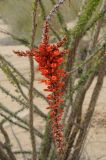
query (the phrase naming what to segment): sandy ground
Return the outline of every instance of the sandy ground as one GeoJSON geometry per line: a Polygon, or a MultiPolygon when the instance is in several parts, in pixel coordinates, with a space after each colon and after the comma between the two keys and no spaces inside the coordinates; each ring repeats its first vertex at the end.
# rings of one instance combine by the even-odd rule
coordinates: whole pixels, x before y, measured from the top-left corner
{"type": "MultiPolygon", "coordinates": [[[[103,87],[96,106],[96,110],[93,118],[92,123],[84,149],[84,154],[85,156],[90,158],[90,160],[106,160],[106,78],[105,76],[103,87]]],[[[20,58],[13,54],[13,50],[22,50],[27,49],[23,46],[18,44],[19,43],[14,43],[10,37],[6,35],[0,33],[0,54],[1,54],[9,61],[27,78],[28,78],[29,68],[29,63],[27,58],[20,58]]],[[[5,122],[5,126],[9,134],[11,140],[12,140],[13,147],[13,151],[20,150],[18,146],[17,142],[13,134],[14,131],[17,137],[20,141],[21,145],[24,146],[25,150],[30,150],[30,147],[29,134],[18,127],[11,126],[10,124],[6,123],[5,122]]],[[[0,90],[0,102],[1,102],[12,111],[16,111],[20,109],[20,105],[15,102],[14,102],[7,96],[5,96],[0,90]]],[[[1,70],[0,71],[0,85],[5,86],[9,91],[15,95],[17,95],[15,91],[15,88],[8,82],[7,77],[3,74],[1,70]]],[[[44,124],[43,120],[38,117],[40,116],[35,115],[35,124],[36,128],[43,132],[44,124]]],[[[84,103],[84,107],[87,107],[90,99],[91,94],[96,82],[96,77],[92,85],[87,93],[86,98],[84,103]]],[[[46,109],[47,104],[39,98],[37,98],[33,101],[39,106],[42,111],[46,113],[46,109]]],[[[43,86],[39,85],[40,84],[36,81],[39,79],[39,74],[36,74],[36,79],[35,84],[36,88],[42,92],[43,94],[43,86]]],[[[28,120],[28,111],[27,109],[21,114],[18,115],[22,117],[24,118],[22,119],[28,120]]],[[[0,28],[2,28],[8,30],[8,26],[6,25],[0,20],[0,28]]],[[[38,143],[37,148],[39,148],[40,143],[40,139],[38,137],[37,142],[38,143]]],[[[27,91],[23,88],[25,92],[27,95],[27,91]]],[[[0,140],[4,137],[0,136],[0,140]]],[[[19,159],[21,160],[21,158],[19,155],[19,159]]],[[[0,117],[1,121],[2,117],[0,117]]]]}

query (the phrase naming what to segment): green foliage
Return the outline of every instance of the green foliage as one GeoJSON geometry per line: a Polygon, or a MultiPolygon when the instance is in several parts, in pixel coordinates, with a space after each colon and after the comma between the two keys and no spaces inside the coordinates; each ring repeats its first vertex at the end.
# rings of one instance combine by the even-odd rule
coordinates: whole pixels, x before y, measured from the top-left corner
{"type": "Polygon", "coordinates": [[[72,33],[74,36],[77,36],[81,34],[85,26],[86,26],[93,14],[96,9],[96,8],[101,0],[95,0],[97,1],[91,0],[89,0],[87,3],[87,4],[83,10],[80,17],[79,18],[78,22],[74,29],[72,33]]]}

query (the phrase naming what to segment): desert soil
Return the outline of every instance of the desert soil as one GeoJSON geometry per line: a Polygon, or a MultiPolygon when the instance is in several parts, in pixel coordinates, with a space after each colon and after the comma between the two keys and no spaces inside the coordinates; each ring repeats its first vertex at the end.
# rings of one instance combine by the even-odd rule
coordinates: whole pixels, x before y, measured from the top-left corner
{"type": "MultiPolygon", "coordinates": [[[[84,155],[91,160],[106,160],[106,77],[105,77],[103,85],[102,90],[98,99],[98,101],[96,105],[96,109],[92,121],[88,136],[85,146],[84,151],[84,155]]],[[[0,33],[0,54],[2,55],[10,62],[27,78],[28,78],[29,70],[29,63],[27,58],[20,58],[13,54],[13,50],[24,50],[27,48],[14,41],[7,35],[3,35],[5,34],[0,33]]],[[[17,137],[20,141],[21,145],[24,146],[25,150],[30,150],[30,147],[29,134],[18,127],[8,124],[10,123],[5,123],[5,127],[9,134],[11,140],[12,140],[13,147],[13,151],[20,150],[18,146],[17,142],[13,134],[13,132],[15,133],[17,137]]],[[[12,111],[16,111],[20,109],[20,105],[13,101],[9,97],[4,94],[3,94],[0,89],[0,102],[3,103],[6,107],[12,111]]],[[[0,85],[1,85],[7,88],[7,90],[16,95],[15,89],[1,70],[0,71],[0,85]]],[[[96,82],[96,77],[86,95],[85,101],[83,105],[85,106],[83,107],[87,107],[90,99],[91,94],[96,82]]],[[[36,115],[35,116],[35,124],[36,128],[43,132],[44,124],[44,120],[40,119],[40,117],[36,115]]],[[[46,113],[46,109],[47,104],[39,98],[34,99],[36,105],[39,106],[42,111],[46,113]]],[[[36,88],[43,93],[43,88],[44,86],[39,85],[38,81],[37,80],[39,79],[39,75],[37,72],[35,80],[35,88],[36,88]]],[[[27,121],[28,119],[28,110],[26,109],[23,113],[18,115],[27,121]]],[[[7,30],[9,30],[9,27],[0,20],[0,28],[7,30]]],[[[40,140],[38,137],[37,142],[37,147],[38,149],[40,144],[40,140]]],[[[24,87],[23,89],[24,91],[27,96],[27,92],[24,87]]],[[[1,137],[0,135],[0,139],[3,139],[2,135],[1,137]]],[[[20,160],[21,160],[21,156],[18,156],[20,160]]],[[[1,121],[2,117],[0,117],[1,121]]],[[[86,159],[85,157],[84,160],[86,159]]]]}

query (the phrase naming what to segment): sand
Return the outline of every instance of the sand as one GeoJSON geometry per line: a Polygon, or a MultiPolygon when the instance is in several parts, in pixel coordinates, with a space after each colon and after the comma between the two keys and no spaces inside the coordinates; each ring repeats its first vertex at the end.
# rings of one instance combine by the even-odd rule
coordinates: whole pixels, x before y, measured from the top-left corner
{"type": "MultiPolygon", "coordinates": [[[[89,131],[88,137],[84,148],[84,155],[91,160],[106,160],[106,77],[105,77],[102,89],[97,103],[96,108],[92,122],[91,127],[89,131]]],[[[2,55],[10,62],[27,78],[30,78],[28,77],[29,71],[29,62],[27,58],[20,58],[13,54],[13,50],[24,50],[27,48],[18,43],[14,43],[10,37],[6,35],[0,33],[0,54],[2,55]]],[[[17,142],[13,134],[12,130],[12,128],[15,133],[21,144],[24,148],[25,150],[29,150],[32,148],[31,147],[29,139],[29,134],[25,131],[13,125],[8,124],[10,123],[5,123],[5,127],[7,131],[12,142],[13,148],[14,151],[19,150],[19,148],[17,144],[17,142]]],[[[13,102],[9,96],[7,96],[0,91],[0,102],[2,102],[6,107],[12,111],[16,111],[20,109],[20,105],[15,102],[13,102]]],[[[0,71],[0,85],[1,85],[7,88],[7,90],[8,90],[15,95],[17,95],[15,91],[15,87],[11,84],[1,70],[0,71]]],[[[34,123],[35,127],[41,131],[43,134],[44,124],[44,120],[40,119],[40,117],[35,114],[35,119],[34,123]]],[[[86,96],[84,103],[84,107],[87,107],[90,99],[91,94],[96,82],[96,77],[93,83],[87,93],[86,96]]],[[[37,104],[42,111],[46,113],[47,112],[45,108],[46,108],[47,104],[39,98],[35,98],[37,99],[34,99],[34,103],[37,104]]],[[[43,90],[44,86],[40,85],[39,84],[37,80],[38,80],[40,75],[36,73],[35,83],[35,87],[40,91],[43,93],[43,90]]],[[[27,109],[18,116],[23,117],[24,120],[28,121],[28,110],[27,109]]],[[[0,28],[6,29],[7,30],[9,29],[7,25],[2,22],[4,21],[0,20],[0,28]]],[[[37,148],[39,148],[40,144],[40,140],[41,139],[37,138],[37,148]]],[[[23,88],[24,91],[27,96],[27,91],[23,88]]],[[[4,138],[0,134],[0,139],[4,138]]],[[[17,157],[21,160],[22,156],[17,157]]],[[[0,117],[1,121],[2,117],[0,117]]]]}

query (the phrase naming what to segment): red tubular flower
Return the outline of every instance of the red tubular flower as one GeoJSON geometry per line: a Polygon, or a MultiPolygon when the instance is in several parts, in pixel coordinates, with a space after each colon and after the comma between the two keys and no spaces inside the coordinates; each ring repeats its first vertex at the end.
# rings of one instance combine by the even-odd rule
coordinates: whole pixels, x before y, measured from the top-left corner
{"type": "Polygon", "coordinates": [[[61,122],[63,111],[60,107],[61,104],[64,103],[62,97],[64,93],[62,92],[61,91],[62,87],[65,85],[63,81],[62,83],[62,77],[65,77],[66,75],[64,69],[60,69],[61,64],[64,62],[64,57],[63,59],[64,54],[68,53],[68,51],[66,50],[62,51],[61,52],[59,48],[67,41],[66,37],[62,40],[60,41],[56,44],[49,44],[49,38],[48,33],[49,27],[48,22],[46,22],[44,28],[43,38],[41,43],[39,44],[38,48],[34,48],[29,52],[30,51],[22,52],[14,52],[19,55],[29,56],[33,56],[36,61],[38,62],[39,66],[38,68],[39,70],[46,79],[41,80],[40,82],[44,83],[47,85],[47,89],[45,89],[43,90],[49,92],[49,95],[47,96],[50,106],[46,108],[49,109],[50,109],[50,120],[52,127],[52,131],[54,142],[58,152],[63,152],[64,148],[64,141],[63,130],[63,126],[61,123],[61,122]]]}

